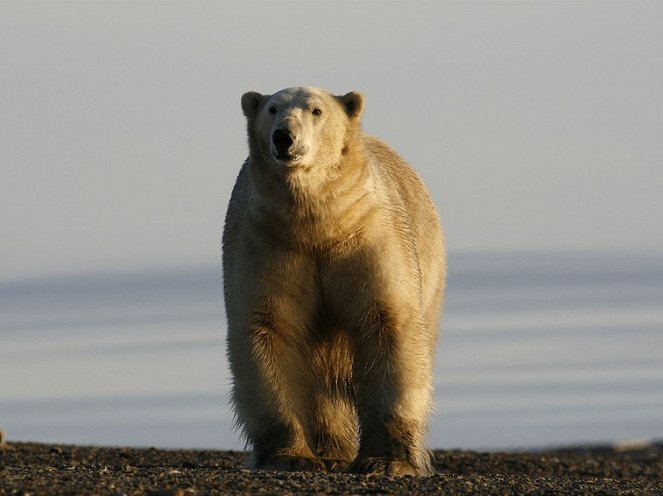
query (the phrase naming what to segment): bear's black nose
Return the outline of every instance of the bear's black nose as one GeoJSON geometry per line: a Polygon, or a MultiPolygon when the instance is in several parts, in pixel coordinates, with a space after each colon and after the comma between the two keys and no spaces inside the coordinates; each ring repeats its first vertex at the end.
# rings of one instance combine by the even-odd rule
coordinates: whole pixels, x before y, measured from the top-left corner
{"type": "Polygon", "coordinates": [[[272,138],[273,143],[279,152],[285,154],[294,141],[292,134],[286,129],[281,128],[274,131],[272,138]]]}

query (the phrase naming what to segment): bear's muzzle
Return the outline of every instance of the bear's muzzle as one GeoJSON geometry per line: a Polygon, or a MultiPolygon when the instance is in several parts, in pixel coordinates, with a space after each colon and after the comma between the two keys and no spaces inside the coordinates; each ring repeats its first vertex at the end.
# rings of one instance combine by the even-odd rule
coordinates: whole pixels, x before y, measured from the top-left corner
{"type": "Polygon", "coordinates": [[[284,127],[280,127],[275,130],[272,135],[272,154],[274,158],[281,162],[295,162],[305,154],[308,150],[303,150],[299,147],[295,146],[296,140],[296,136],[288,129],[284,127]]]}

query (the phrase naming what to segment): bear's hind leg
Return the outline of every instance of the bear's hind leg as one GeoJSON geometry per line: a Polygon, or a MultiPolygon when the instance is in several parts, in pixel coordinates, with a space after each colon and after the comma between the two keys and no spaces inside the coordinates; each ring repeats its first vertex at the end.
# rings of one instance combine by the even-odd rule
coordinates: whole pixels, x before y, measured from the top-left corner
{"type": "Polygon", "coordinates": [[[325,464],[328,470],[334,472],[344,472],[357,454],[358,432],[356,414],[352,404],[344,398],[338,397],[323,396],[316,398],[312,420],[313,439],[312,443],[316,454],[325,464]]]}
{"type": "Polygon", "coordinates": [[[358,446],[358,421],[354,401],[354,387],[352,381],[352,359],[351,344],[348,334],[338,331],[328,331],[314,349],[312,355],[313,380],[311,386],[313,392],[309,425],[310,444],[316,453],[325,463],[329,471],[338,472],[345,471],[357,454],[358,446]]]}

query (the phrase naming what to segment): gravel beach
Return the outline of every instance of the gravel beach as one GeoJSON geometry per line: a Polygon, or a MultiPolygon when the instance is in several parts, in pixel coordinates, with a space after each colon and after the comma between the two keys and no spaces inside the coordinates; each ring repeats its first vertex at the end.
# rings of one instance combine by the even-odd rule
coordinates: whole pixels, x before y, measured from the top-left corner
{"type": "Polygon", "coordinates": [[[0,448],[0,495],[147,495],[158,496],[266,494],[442,494],[449,495],[622,494],[626,495],[663,494],[663,443],[630,448],[595,447],[520,453],[486,453],[462,451],[434,451],[437,473],[429,477],[407,477],[397,478],[344,474],[254,471],[241,468],[247,453],[234,451],[182,450],[94,447],[24,443],[12,443],[0,448]]]}

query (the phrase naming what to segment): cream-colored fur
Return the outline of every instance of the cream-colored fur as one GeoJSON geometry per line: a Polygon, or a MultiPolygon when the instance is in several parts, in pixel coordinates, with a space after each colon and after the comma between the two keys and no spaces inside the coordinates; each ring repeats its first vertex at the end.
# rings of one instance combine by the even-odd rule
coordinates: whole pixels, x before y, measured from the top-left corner
{"type": "Polygon", "coordinates": [[[249,92],[242,97],[242,108],[247,118],[250,155],[240,171],[228,208],[223,239],[224,285],[228,324],[228,355],[233,376],[232,398],[238,422],[254,451],[253,464],[260,468],[295,470],[340,469],[391,474],[427,474],[431,468],[425,446],[426,423],[431,406],[433,357],[446,275],[442,230],[430,196],[418,175],[393,151],[378,139],[363,134],[359,126],[365,98],[356,91],[339,97],[315,88],[289,88],[270,96],[249,92]]]}

